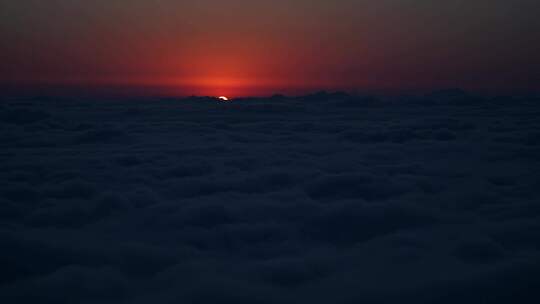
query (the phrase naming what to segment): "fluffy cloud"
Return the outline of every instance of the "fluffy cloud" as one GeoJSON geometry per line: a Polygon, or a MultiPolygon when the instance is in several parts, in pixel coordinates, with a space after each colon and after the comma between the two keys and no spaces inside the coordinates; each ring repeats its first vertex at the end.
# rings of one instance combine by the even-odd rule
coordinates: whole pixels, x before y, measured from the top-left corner
{"type": "Polygon", "coordinates": [[[222,104],[210,98],[181,100],[112,100],[107,102],[87,100],[13,100],[0,106],[0,270],[0,300],[4,303],[264,303],[387,303],[404,302],[423,303],[534,302],[540,300],[540,244],[539,139],[538,102],[523,97],[487,99],[452,90],[421,97],[380,98],[321,93],[297,98],[244,99],[222,104]]]}

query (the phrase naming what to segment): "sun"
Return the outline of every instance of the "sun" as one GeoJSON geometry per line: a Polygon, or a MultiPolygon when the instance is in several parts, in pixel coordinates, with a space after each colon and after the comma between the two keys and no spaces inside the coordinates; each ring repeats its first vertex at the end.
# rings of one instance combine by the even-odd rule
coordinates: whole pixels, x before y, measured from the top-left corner
{"type": "Polygon", "coordinates": [[[223,101],[229,101],[229,98],[225,96],[220,96],[217,98],[223,101]]]}

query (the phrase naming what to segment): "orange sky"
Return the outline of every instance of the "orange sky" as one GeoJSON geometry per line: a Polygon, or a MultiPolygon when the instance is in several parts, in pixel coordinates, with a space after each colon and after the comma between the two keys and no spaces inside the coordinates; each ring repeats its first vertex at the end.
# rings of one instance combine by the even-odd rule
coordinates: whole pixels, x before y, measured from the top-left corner
{"type": "Polygon", "coordinates": [[[70,85],[85,86],[108,85],[169,87],[166,94],[229,95],[238,96],[314,90],[411,89],[432,89],[457,86],[475,89],[503,88],[510,90],[537,88],[540,78],[540,24],[533,8],[537,1],[519,0],[511,3],[501,0],[457,0],[450,3],[436,3],[426,0],[334,1],[312,0],[288,0],[262,1],[232,0],[228,1],[118,0],[112,1],[24,0],[26,1],[0,1],[0,32],[3,38],[0,62],[0,84],[19,85],[70,85]]]}

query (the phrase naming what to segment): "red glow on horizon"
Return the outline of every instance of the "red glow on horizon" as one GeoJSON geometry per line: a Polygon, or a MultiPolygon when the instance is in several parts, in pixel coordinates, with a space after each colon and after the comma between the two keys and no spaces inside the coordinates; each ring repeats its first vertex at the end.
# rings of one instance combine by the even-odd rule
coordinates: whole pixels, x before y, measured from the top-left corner
{"type": "MultiPolygon", "coordinates": [[[[232,96],[236,97],[307,93],[315,91],[406,91],[458,87],[470,90],[501,91],[540,89],[539,73],[540,61],[537,29],[540,24],[533,10],[520,10],[514,18],[508,19],[508,10],[520,7],[498,1],[495,10],[489,10],[491,19],[463,18],[463,12],[483,11],[459,6],[452,2],[415,1],[413,6],[411,1],[306,1],[224,1],[210,0],[188,1],[162,0],[158,4],[152,1],[109,1],[105,11],[102,1],[8,1],[3,5],[0,32],[3,38],[2,55],[0,62],[0,85],[27,87],[26,92],[46,92],[46,87],[73,87],[88,91],[102,87],[128,87],[136,94],[178,96],[232,96]]],[[[492,8],[493,1],[483,1],[492,8]]]]}

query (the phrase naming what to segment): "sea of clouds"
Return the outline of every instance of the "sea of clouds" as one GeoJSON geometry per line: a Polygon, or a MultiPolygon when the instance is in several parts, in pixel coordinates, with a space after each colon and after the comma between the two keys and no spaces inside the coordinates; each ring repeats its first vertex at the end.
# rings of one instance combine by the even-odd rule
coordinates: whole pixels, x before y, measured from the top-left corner
{"type": "Polygon", "coordinates": [[[540,303],[540,98],[532,96],[485,98],[454,90],[418,97],[382,98],[321,93],[297,98],[278,96],[261,99],[243,99],[225,103],[212,98],[165,99],[87,99],[49,98],[3,99],[0,108],[0,302],[53,304],[162,303],[212,304],[303,303],[540,303]]]}

